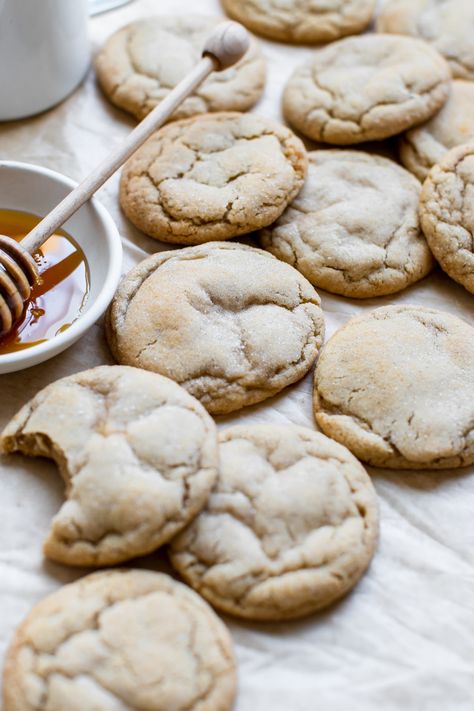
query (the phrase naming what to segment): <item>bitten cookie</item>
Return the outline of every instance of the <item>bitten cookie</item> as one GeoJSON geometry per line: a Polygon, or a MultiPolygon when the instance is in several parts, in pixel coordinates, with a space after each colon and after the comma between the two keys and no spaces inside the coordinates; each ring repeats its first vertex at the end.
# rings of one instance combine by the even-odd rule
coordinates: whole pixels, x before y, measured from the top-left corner
{"type": "Polygon", "coordinates": [[[463,321],[449,314],[416,306],[389,306],[352,319],[330,339],[321,354],[315,374],[314,409],[317,423],[326,434],[345,445],[360,459],[372,465],[391,468],[441,469],[465,466],[474,463],[474,329],[463,321]]]}
{"type": "Polygon", "coordinates": [[[472,40],[472,35],[474,24],[474,3],[470,0],[386,0],[377,22],[377,29],[382,32],[416,36],[420,37],[434,46],[439,52],[445,56],[450,65],[454,77],[474,80],[474,46],[472,40]]]}
{"type": "Polygon", "coordinates": [[[309,282],[294,269],[264,251],[238,244],[213,243],[206,245],[152,255],[131,270],[122,282],[108,312],[107,333],[109,344],[118,362],[161,373],[175,380],[201,401],[211,414],[223,414],[266,399],[303,377],[313,364],[323,339],[324,324],[319,297],[309,282]]]}
{"type": "Polygon", "coordinates": [[[400,157],[404,165],[422,181],[426,179],[431,168],[442,160],[444,156],[450,149],[474,140],[474,82],[455,80],[452,84],[450,97],[439,113],[426,123],[407,132],[400,138],[400,157]]]}
{"type": "MultiPolygon", "coordinates": [[[[198,15],[186,15],[174,16],[160,15],[139,20],[120,29],[109,38],[95,60],[95,66],[98,80],[104,92],[111,102],[141,120],[166,97],[169,93],[199,61],[207,38],[220,19],[198,15]]],[[[221,72],[212,74],[182,104],[173,115],[174,120],[208,112],[232,110],[245,111],[253,106],[262,94],[265,82],[265,63],[256,41],[252,39],[249,51],[237,64],[221,72]]]]}
{"type": "Polygon", "coordinates": [[[276,223],[260,232],[261,245],[276,256],[297,268],[313,285],[347,297],[365,298],[394,293],[425,277],[433,265],[433,258],[420,229],[418,214],[419,195],[421,187],[416,178],[391,160],[359,151],[326,150],[310,152],[308,177],[302,190],[276,223]]]}
{"type": "Polygon", "coordinates": [[[197,244],[209,241],[226,239],[250,232],[274,222],[303,186],[307,165],[306,152],[302,143],[289,129],[269,119],[249,114],[221,113],[210,114],[172,123],[156,132],[134,155],[125,165],[121,179],[120,201],[125,214],[136,226],[150,236],[166,242],[197,244]]]}
{"type": "Polygon", "coordinates": [[[446,154],[441,163],[433,168],[423,186],[420,202],[420,214],[422,227],[432,252],[444,271],[453,279],[464,286],[470,292],[474,294],[474,142],[455,148],[446,154]]]}
{"type": "Polygon", "coordinates": [[[346,35],[357,34],[367,27],[373,16],[376,0],[315,0],[298,0],[298,2],[283,2],[276,0],[222,0],[223,7],[229,15],[257,33],[283,42],[296,43],[321,43],[333,41],[346,35]]]}
{"type": "Polygon", "coordinates": [[[236,674],[232,643],[228,631],[209,606],[195,593],[166,575],[143,570],[114,570],[90,575],[53,593],[36,605],[18,629],[8,654],[4,674],[4,711],[126,711],[205,711],[230,711],[236,690],[236,674]]]}
{"type": "Polygon", "coordinates": [[[102,366],[58,380],[39,392],[9,423],[1,436],[0,445],[3,453],[20,452],[27,455],[48,457],[56,461],[66,485],[66,501],[54,519],[43,547],[48,558],[71,565],[109,565],[151,552],[167,541],[186,525],[205,504],[217,473],[217,436],[214,423],[202,406],[183,389],[167,378],[130,367],[102,366]]]}
{"type": "Polygon", "coordinates": [[[356,459],[344,448],[321,434],[305,428],[267,425],[234,426],[220,433],[220,463],[219,476],[206,508],[171,544],[171,562],[189,584],[217,608],[237,616],[257,620],[285,620],[309,614],[334,602],[353,587],[366,569],[373,555],[378,535],[378,509],[375,491],[368,475],[356,459]]]}
{"type": "Polygon", "coordinates": [[[347,38],[315,51],[311,59],[296,70],[285,87],[283,98],[284,117],[300,132],[317,141],[342,145],[382,139],[399,133],[428,119],[441,108],[449,96],[450,84],[450,70],[442,56],[427,43],[414,38],[381,34],[347,38]]]}

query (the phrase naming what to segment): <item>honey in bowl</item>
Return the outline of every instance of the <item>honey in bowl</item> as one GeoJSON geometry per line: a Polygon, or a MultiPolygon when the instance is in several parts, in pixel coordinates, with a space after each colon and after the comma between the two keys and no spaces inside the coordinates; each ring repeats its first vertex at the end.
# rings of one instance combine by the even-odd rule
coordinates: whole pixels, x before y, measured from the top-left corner
{"type": "MultiPolygon", "coordinates": [[[[85,305],[89,290],[89,271],[86,259],[82,250],[72,237],[63,230],[60,230],[47,240],[40,250],[34,256],[42,281],[33,287],[31,297],[26,305],[21,319],[15,323],[13,330],[0,339],[0,355],[28,348],[50,339],[65,330],[77,319],[85,305]]],[[[42,218],[31,214],[0,208],[0,233],[21,241],[42,218]]]]}

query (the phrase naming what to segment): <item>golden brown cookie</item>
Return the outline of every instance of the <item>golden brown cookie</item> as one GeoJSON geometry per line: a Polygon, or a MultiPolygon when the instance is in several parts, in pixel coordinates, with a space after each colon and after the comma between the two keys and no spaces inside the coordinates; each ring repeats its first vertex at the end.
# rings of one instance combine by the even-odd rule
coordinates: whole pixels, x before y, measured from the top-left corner
{"type": "Polygon", "coordinates": [[[156,132],[134,155],[125,165],[121,179],[120,201],[125,214],[136,226],[150,236],[166,242],[196,244],[235,237],[267,225],[276,220],[303,185],[307,166],[306,152],[302,143],[289,129],[272,120],[251,114],[221,113],[206,115],[172,123],[156,132]]]}
{"type": "Polygon", "coordinates": [[[108,312],[107,333],[109,344],[117,361],[163,374],[179,383],[198,399],[212,414],[223,414],[266,399],[303,377],[313,364],[323,340],[324,324],[319,298],[311,284],[294,269],[264,251],[234,243],[212,243],[207,245],[155,254],[136,266],[123,280],[108,312]]]}
{"type": "MultiPolygon", "coordinates": [[[[144,18],[123,27],[109,38],[95,60],[95,66],[98,80],[104,92],[111,102],[141,120],[166,97],[169,93],[199,61],[207,38],[213,29],[222,20],[202,15],[161,15],[144,18]]],[[[173,119],[185,118],[198,114],[219,111],[246,111],[256,103],[263,92],[266,72],[265,63],[257,42],[252,39],[248,52],[236,65],[218,73],[214,73],[199,86],[192,95],[185,100],[173,115],[173,119]]]]}
{"type": "Polygon", "coordinates": [[[315,51],[311,59],[295,71],[285,87],[283,98],[284,116],[296,130],[316,141],[344,145],[383,139],[397,134],[425,121],[435,114],[448,99],[451,79],[449,67],[443,57],[428,44],[418,39],[392,35],[375,34],[343,39],[315,51]]]}
{"type": "Polygon", "coordinates": [[[308,153],[309,163],[308,175],[303,189],[278,220],[260,233],[261,245],[279,258],[295,267],[315,286],[331,292],[354,298],[369,298],[393,293],[405,288],[427,275],[435,262],[420,228],[418,214],[420,185],[417,179],[392,160],[360,151],[321,150],[308,153]]]}
{"type": "Polygon", "coordinates": [[[357,34],[367,27],[373,16],[376,0],[293,0],[289,2],[282,2],[278,0],[222,0],[223,7],[230,16],[258,34],[283,42],[316,44],[333,41],[346,35],[357,34]]]}
{"type": "Polygon", "coordinates": [[[71,565],[109,565],[151,552],[169,540],[190,521],[205,504],[217,473],[217,435],[214,423],[202,406],[176,383],[159,375],[130,367],[102,366],[58,380],[42,390],[18,412],[2,433],[0,447],[4,453],[20,452],[26,455],[47,457],[56,461],[66,485],[66,501],[53,520],[44,547],[45,554],[51,559],[71,565]]]}
{"type": "Polygon", "coordinates": [[[8,654],[4,674],[4,711],[145,711],[205,711],[231,711],[236,691],[235,661],[229,632],[210,607],[193,591],[164,574],[135,569],[101,572],[90,575],[53,593],[36,605],[18,629],[8,654]]]}
{"type": "Polygon", "coordinates": [[[317,423],[324,433],[346,446],[360,459],[372,465],[398,469],[442,469],[466,466],[474,462],[474,329],[463,321],[447,313],[416,306],[388,306],[352,319],[329,340],[322,352],[315,372],[314,391],[314,410],[317,423]]]}
{"type": "Polygon", "coordinates": [[[220,432],[220,461],[219,476],[207,506],[184,532],[173,540],[170,551],[172,563],[188,583],[217,608],[240,617],[256,620],[282,620],[300,617],[327,606],[344,595],[357,583],[373,556],[378,536],[378,506],[375,492],[369,476],[348,450],[321,434],[306,428],[262,425],[236,426],[220,432]]]}
{"type": "Polygon", "coordinates": [[[472,40],[472,32],[474,25],[474,3],[470,0],[385,0],[377,21],[377,29],[382,32],[416,36],[422,38],[434,46],[448,61],[454,77],[474,80],[474,46],[472,40]]]}
{"type": "Polygon", "coordinates": [[[474,294],[474,142],[453,149],[445,155],[440,164],[433,167],[424,184],[420,200],[420,214],[422,227],[432,252],[444,271],[453,279],[464,286],[470,292],[474,294]]]}
{"type": "Polygon", "coordinates": [[[429,121],[403,134],[400,139],[400,157],[403,164],[421,180],[425,180],[432,167],[441,161],[446,153],[452,148],[474,140],[474,82],[455,79],[452,83],[451,95],[441,110],[429,121]]]}

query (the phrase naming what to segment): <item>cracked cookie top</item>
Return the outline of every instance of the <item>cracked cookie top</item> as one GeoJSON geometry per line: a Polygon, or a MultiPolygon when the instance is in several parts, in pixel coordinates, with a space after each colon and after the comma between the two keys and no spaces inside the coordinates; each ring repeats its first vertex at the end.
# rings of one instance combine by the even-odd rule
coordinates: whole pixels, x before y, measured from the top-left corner
{"type": "Polygon", "coordinates": [[[215,424],[201,405],[183,389],[167,378],[130,367],[102,366],[61,379],[42,390],[11,420],[1,436],[0,447],[4,453],[20,452],[26,455],[49,457],[57,463],[66,485],[66,501],[54,519],[44,546],[45,554],[50,558],[71,565],[109,565],[151,552],[167,541],[187,524],[204,505],[217,473],[217,437],[215,424]]]}
{"type": "Polygon", "coordinates": [[[130,271],[121,284],[109,310],[107,320],[107,337],[113,353],[118,362],[161,373],[178,382],[202,402],[210,413],[221,414],[264,400],[304,376],[315,360],[323,339],[324,323],[318,295],[309,282],[290,266],[276,259],[267,252],[240,244],[214,243],[205,245],[151,255],[130,271]]]}
{"type": "Polygon", "coordinates": [[[439,165],[434,166],[423,186],[420,203],[420,214],[422,226],[432,252],[445,272],[453,279],[464,286],[469,292],[474,293],[474,142],[455,148],[447,153],[439,165]]]}
{"type": "MultiPolygon", "coordinates": [[[[95,65],[98,80],[104,92],[111,102],[141,120],[162,101],[177,84],[193,69],[200,59],[207,38],[221,19],[198,15],[188,15],[174,16],[163,15],[145,18],[123,27],[110,37],[96,58],[95,65]]],[[[219,73],[214,71],[174,113],[171,119],[180,119],[207,112],[228,110],[245,111],[253,106],[263,92],[266,72],[265,63],[257,42],[252,38],[249,50],[237,64],[219,73]]]]}
{"type": "Polygon", "coordinates": [[[255,620],[284,620],[303,616],[330,604],[350,590],[366,569],[373,555],[378,535],[378,509],[375,491],[365,470],[348,450],[321,434],[305,428],[267,425],[234,426],[220,433],[220,456],[219,475],[206,508],[171,544],[171,562],[185,579],[214,606],[234,615],[255,620]]]}
{"type": "Polygon", "coordinates": [[[115,570],[92,574],[53,593],[36,605],[18,629],[8,654],[4,676],[4,711],[140,711],[205,711],[230,711],[236,691],[235,664],[231,639],[225,626],[198,595],[166,575],[143,570],[115,570]]]}
{"type": "Polygon", "coordinates": [[[257,33],[283,42],[300,43],[321,43],[330,42],[346,35],[360,33],[370,22],[374,12],[375,0],[294,0],[290,3],[277,0],[222,0],[223,7],[229,15],[257,33]]]}
{"type": "Polygon", "coordinates": [[[309,153],[308,177],[302,190],[276,223],[260,233],[261,245],[279,258],[293,265],[313,284],[331,292],[357,298],[375,297],[396,292],[424,277],[434,265],[431,253],[420,229],[418,215],[420,185],[416,178],[391,160],[359,151],[326,150],[309,153]]]}
{"type": "Polygon", "coordinates": [[[352,319],[330,339],[322,352],[315,372],[314,406],[316,421],[325,433],[345,445],[360,459],[372,465],[391,468],[438,469],[466,466],[474,462],[474,329],[463,321],[449,314],[416,306],[388,306],[352,319]]]}
{"type": "Polygon", "coordinates": [[[404,165],[420,179],[424,181],[432,167],[443,159],[448,150],[474,140],[474,82],[459,80],[454,80],[452,84],[450,97],[439,113],[427,122],[406,132],[400,139],[400,157],[404,165]]]}
{"type": "Polygon", "coordinates": [[[269,119],[250,114],[220,113],[201,116],[169,124],[154,134],[125,165],[121,179],[120,201],[125,214],[136,226],[150,236],[166,242],[194,244],[234,237],[265,226],[277,219],[301,188],[305,178],[307,163],[306,152],[302,143],[288,128],[269,119]]]}
{"type": "Polygon", "coordinates": [[[315,51],[311,59],[295,71],[284,89],[283,106],[286,118],[295,128],[314,140],[345,145],[371,140],[380,140],[401,132],[430,118],[448,99],[450,87],[450,72],[447,63],[439,53],[424,41],[409,37],[379,34],[347,38],[315,51]]]}
{"type": "Polygon", "coordinates": [[[410,35],[419,37],[427,41],[446,57],[454,77],[474,80],[474,47],[472,39],[472,29],[474,25],[474,3],[470,0],[385,0],[377,21],[377,31],[402,35],[410,35]]]}

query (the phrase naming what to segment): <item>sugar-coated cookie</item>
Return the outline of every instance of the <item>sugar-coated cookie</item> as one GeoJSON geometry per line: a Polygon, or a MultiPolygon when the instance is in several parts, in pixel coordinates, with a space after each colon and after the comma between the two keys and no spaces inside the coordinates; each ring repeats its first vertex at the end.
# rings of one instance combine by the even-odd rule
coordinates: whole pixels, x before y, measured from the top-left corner
{"type": "Polygon", "coordinates": [[[303,186],[307,165],[306,152],[302,143],[288,128],[272,120],[252,114],[220,113],[200,116],[167,125],[152,136],[125,165],[121,179],[120,201],[125,214],[136,226],[150,236],[166,242],[194,244],[230,238],[251,232],[275,221],[303,186]]]}
{"type": "Polygon", "coordinates": [[[66,485],[66,501],[53,520],[44,546],[45,554],[54,560],[73,565],[109,565],[151,552],[167,541],[188,523],[205,504],[217,473],[217,435],[215,425],[201,404],[175,383],[159,375],[130,367],[101,366],[56,381],[42,390],[22,408],[6,427],[0,439],[0,446],[3,453],[20,452],[27,455],[48,457],[56,461],[66,485]]]}
{"type": "Polygon", "coordinates": [[[444,312],[416,306],[388,306],[352,319],[329,340],[322,352],[315,372],[314,391],[314,408],[317,423],[324,433],[346,446],[360,459],[372,465],[398,469],[441,469],[465,466],[474,463],[474,329],[459,318],[444,312]]]}
{"type": "Polygon", "coordinates": [[[333,41],[346,35],[357,34],[367,27],[373,16],[376,0],[288,0],[284,3],[279,0],[222,0],[223,7],[230,16],[245,25],[254,32],[279,41],[291,43],[321,43],[333,41]]]}
{"type": "Polygon", "coordinates": [[[421,186],[416,178],[392,160],[360,151],[321,150],[308,153],[309,163],[308,175],[303,189],[278,220],[260,233],[261,245],[273,254],[295,267],[315,286],[331,292],[354,298],[369,298],[397,292],[424,277],[432,268],[434,261],[419,224],[418,207],[421,186]]]}
{"type": "Polygon", "coordinates": [[[223,414],[266,399],[303,377],[313,364],[323,340],[324,322],[318,295],[310,283],[296,270],[264,251],[243,245],[223,242],[210,244],[152,255],[131,270],[122,282],[108,312],[107,333],[109,344],[118,362],[161,373],[175,380],[201,401],[211,414],[223,414]]]}
{"type": "Polygon", "coordinates": [[[429,121],[408,131],[401,136],[399,145],[401,162],[413,173],[422,181],[426,179],[431,168],[442,160],[448,150],[474,140],[474,82],[462,80],[453,80],[449,99],[440,111],[429,121]]]}
{"type": "Polygon", "coordinates": [[[474,142],[453,149],[445,155],[440,164],[433,167],[423,186],[420,202],[420,214],[422,227],[432,252],[444,271],[453,279],[464,286],[469,292],[474,293],[474,142]]]}
{"type": "MultiPolygon", "coordinates": [[[[111,102],[141,120],[166,97],[169,93],[199,61],[207,38],[220,19],[200,15],[184,14],[174,16],[162,15],[145,18],[132,23],[115,32],[107,41],[95,60],[95,66],[98,80],[104,92],[111,102]]],[[[248,52],[236,65],[218,73],[214,73],[201,84],[190,97],[186,98],[173,115],[174,120],[208,112],[229,110],[246,111],[256,103],[263,91],[266,71],[263,57],[256,41],[252,39],[248,52]]]]}
{"type": "Polygon", "coordinates": [[[474,80],[474,45],[472,41],[472,36],[474,24],[474,3],[470,0],[385,0],[377,21],[377,28],[380,32],[417,36],[432,44],[448,61],[454,77],[474,80]]]}
{"type": "Polygon", "coordinates": [[[231,711],[236,690],[236,674],[232,643],[227,629],[211,609],[196,593],[166,575],[149,571],[120,569],[90,575],[53,593],[37,604],[18,629],[8,654],[4,674],[4,711],[96,711],[205,711],[231,711]]]}
{"type": "Polygon", "coordinates": [[[250,426],[236,426],[220,432],[220,465],[218,478],[206,508],[171,544],[171,562],[187,582],[217,608],[234,615],[255,620],[284,620],[303,616],[329,605],[349,591],[365,571],[373,555],[378,535],[378,509],[376,495],[369,476],[347,449],[319,433],[302,427],[259,424],[250,426]]]}
{"type": "Polygon", "coordinates": [[[283,104],[285,116],[292,126],[305,135],[317,141],[343,145],[387,138],[427,120],[441,108],[448,98],[451,78],[449,67],[443,57],[424,41],[409,37],[378,34],[347,38],[315,51],[312,57],[294,72],[284,89],[283,104]]]}

